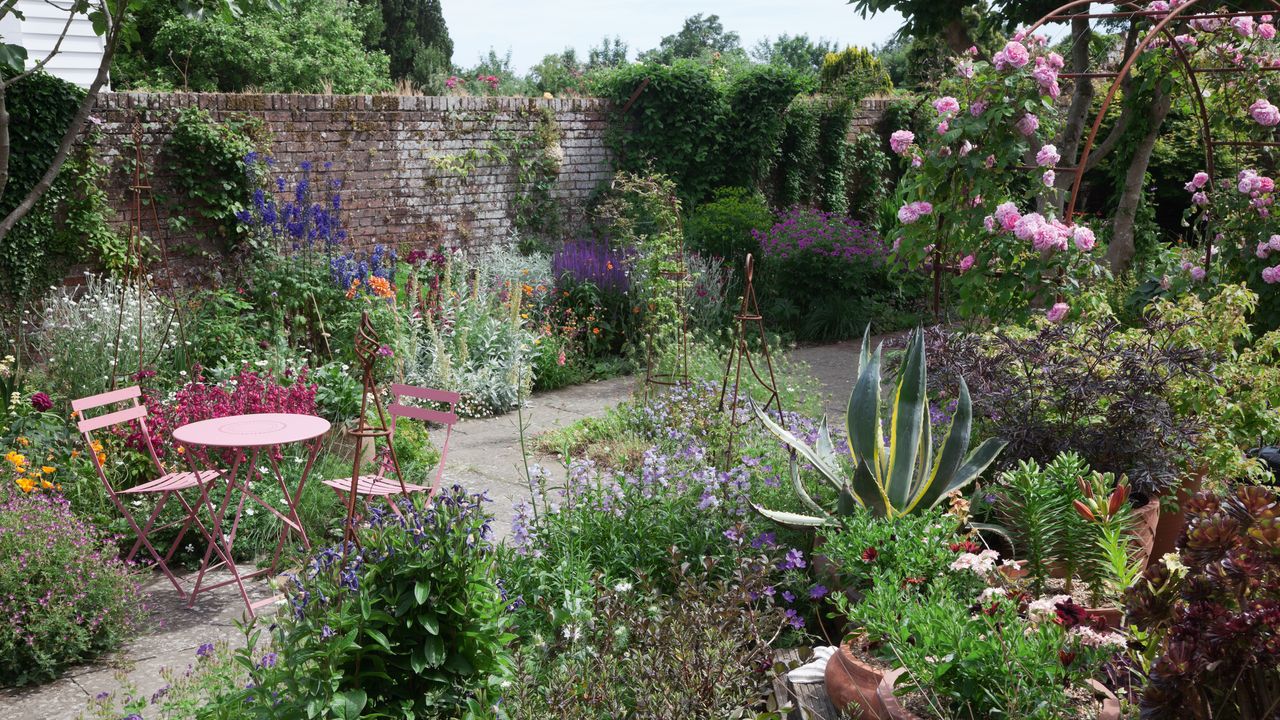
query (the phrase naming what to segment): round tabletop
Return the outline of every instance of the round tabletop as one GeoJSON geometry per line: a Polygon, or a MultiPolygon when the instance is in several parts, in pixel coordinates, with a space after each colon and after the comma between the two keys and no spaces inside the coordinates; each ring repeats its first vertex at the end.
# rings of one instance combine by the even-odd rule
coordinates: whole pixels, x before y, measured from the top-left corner
{"type": "Polygon", "coordinates": [[[293,443],[312,439],[326,433],[330,428],[330,423],[323,418],[301,414],[270,413],[241,415],[210,419],[183,425],[173,431],[173,439],[185,444],[215,447],[259,447],[293,443]]]}

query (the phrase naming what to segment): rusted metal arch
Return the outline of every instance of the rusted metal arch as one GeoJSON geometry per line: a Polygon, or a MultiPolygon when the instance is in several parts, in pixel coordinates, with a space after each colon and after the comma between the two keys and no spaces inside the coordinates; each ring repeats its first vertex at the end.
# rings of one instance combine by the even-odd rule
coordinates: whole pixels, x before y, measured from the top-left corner
{"type": "MultiPolygon", "coordinates": [[[[1112,72],[1061,73],[1060,77],[1086,81],[1110,77],[1112,82],[1090,129],[1074,166],[1061,168],[1073,172],[1073,181],[1065,215],[1068,222],[1074,219],[1084,172],[1104,120],[1122,84],[1128,77],[1136,62],[1157,37],[1163,37],[1172,49],[1195,98],[1205,153],[1205,168],[1211,186],[1216,180],[1215,146],[1280,146],[1273,142],[1257,142],[1215,141],[1197,73],[1244,73],[1238,68],[1195,68],[1184,51],[1175,40],[1168,27],[1177,21],[1208,20],[1225,20],[1237,17],[1254,17],[1269,12],[1264,10],[1229,12],[1190,12],[1193,7],[1206,3],[1221,6],[1221,0],[1188,0],[1163,13],[1148,10],[1132,1],[1115,3],[1117,7],[1132,7],[1131,11],[1088,13],[1071,12],[1077,8],[1086,7],[1099,0],[1072,0],[1047,14],[1025,30],[1028,37],[1047,24],[1068,23],[1079,18],[1094,19],[1152,18],[1155,22],[1153,26],[1126,57],[1119,70],[1112,72]]],[[[1213,233],[1206,233],[1204,264],[1207,270],[1213,255],[1213,233]]],[[[1275,12],[1280,16],[1280,1],[1270,0],[1275,12]]]]}

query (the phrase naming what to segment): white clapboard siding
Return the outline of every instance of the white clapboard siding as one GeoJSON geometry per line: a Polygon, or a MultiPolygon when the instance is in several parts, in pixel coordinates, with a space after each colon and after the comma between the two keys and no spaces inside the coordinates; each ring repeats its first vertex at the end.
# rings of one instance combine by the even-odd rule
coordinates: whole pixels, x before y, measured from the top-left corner
{"type": "MultiPolygon", "coordinates": [[[[20,44],[28,50],[28,67],[47,57],[57,43],[67,22],[66,0],[55,0],[53,4],[39,0],[18,0],[17,9],[26,17],[21,22],[9,17],[0,27],[5,42],[20,44]]],[[[104,50],[103,39],[94,32],[92,24],[87,16],[79,15],[73,19],[56,54],[44,68],[50,74],[83,87],[88,87],[96,76],[104,50]]]]}

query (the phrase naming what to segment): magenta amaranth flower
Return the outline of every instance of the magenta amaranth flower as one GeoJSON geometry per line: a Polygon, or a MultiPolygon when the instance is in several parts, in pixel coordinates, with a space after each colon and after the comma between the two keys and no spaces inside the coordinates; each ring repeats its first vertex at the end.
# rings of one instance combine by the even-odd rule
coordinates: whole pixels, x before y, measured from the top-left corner
{"type": "Polygon", "coordinates": [[[890,146],[893,152],[899,155],[905,155],[908,150],[914,141],[915,137],[911,131],[905,130],[899,130],[892,133],[890,137],[890,146]]]}
{"type": "Polygon", "coordinates": [[[944,96],[933,101],[933,107],[939,114],[946,115],[950,115],[958,112],[960,107],[956,98],[949,96],[944,96]]]}
{"type": "Polygon", "coordinates": [[[1054,167],[1060,161],[1061,157],[1054,144],[1046,144],[1037,152],[1036,159],[1037,164],[1042,167],[1054,167]]]}
{"type": "Polygon", "coordinates": [[[1017,69],[1023,67],[1029,62],[1030,58],[1027,48],[1020,42],[1010,41],[1004,47],[993,56],[993,64],[997,70],[1017,69]]]}
{"type": "Polygon", "coordinates": [[[1249,111],[1252,118],[1261,125],[1268,127],[1272,127],[1280,124],[1280,109],[1265,99],[1259,98],[1249,107],[1249,111]]]}
{"type": "Polygon", "coordinates": [[[1049,322],[1057,324],[1061,322],[1066,317],[1069,312],[1069,306],[1063,302],[1057,302],[1047,311],[1046,316],[1049,322]]]}
{"type": "Polygon", "coordinates": [[[52,409],[53,403],[49,395],[44,392],[36,392],[31,396],[30,401],[31,406],[38,412],[46,412],[52,409]]]}
{"type": "Polygon", "coordinates": [[[1016,128],[1020,134],[1026,137],[1030,137],[1034,136],[1039,126],[1039,121],[1037,116],[1031,113],[1026,113],[1020,118],[1016,124],[1016,128]]]}

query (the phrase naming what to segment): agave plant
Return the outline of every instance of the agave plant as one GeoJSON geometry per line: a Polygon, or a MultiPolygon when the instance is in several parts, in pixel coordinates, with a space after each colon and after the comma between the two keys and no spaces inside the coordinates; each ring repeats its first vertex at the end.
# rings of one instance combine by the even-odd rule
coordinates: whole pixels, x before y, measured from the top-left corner
{"type": "Polygon", "coordinates": [[[837,517],[849,515],[860,504],[877,516],[891,518],[934,506],[943,497],[970,484],[992,463],[1006,442],[989,438],[969,455],[972,414],[970,395],[962,378],[959,383],[959,394],[951,425],[935,458],[929,421],[923,334],[918,330],[911,334],[890,406],[891,414],[886,443],[881,410],[881,345],[871,354],[869,325],[861,347],[858,378],[848,403],[847,422],[848,444],[854,467],[852,478],[842,472],[825,417],[821,423],[816,445],[811,448],[756,407],[754,411],[767,428],[793,450],[790,478],[800,499],[815,515],[781,512],[755,506],[762,515],[787,526],[814,527],[832,523],[837,517]],[[809,496],[800,478],[797,456],[804,458],[838,492],[834,512],[823,508],[809,496]]]}

